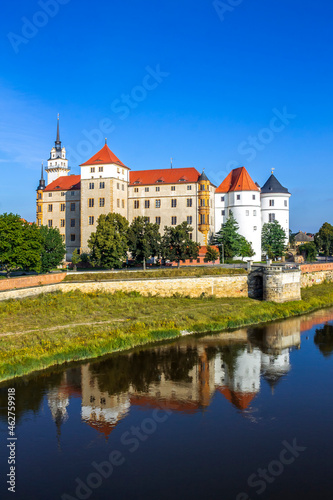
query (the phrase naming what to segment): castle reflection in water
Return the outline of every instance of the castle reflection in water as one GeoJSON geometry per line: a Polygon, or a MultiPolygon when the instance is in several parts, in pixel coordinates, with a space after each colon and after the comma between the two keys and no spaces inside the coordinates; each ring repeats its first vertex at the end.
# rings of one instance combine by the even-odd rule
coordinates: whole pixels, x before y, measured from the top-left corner
{"type": "Polygon", "coordinates": [[[216,391],[220,392],[239,412],[249,413],[264,380],[268,383],[273,394],[276,386],[291,370],[290,357],[290,350],[300,348],[302,332],[310,327],[309,319],[295,318],[284,322],[243,329],[230,333],[225,333],[200,337],[186,337],[167,345],[135,350],[130,353],[118,354],[93,363],[82,365],[64,372],[60,385],[48,392],[48,404],[59,433],[62,425],[68,418],[68,410],[72,396],[81,398],[81,421],[108,437],[121,420],[125,418],[131,407],[158,408],[163,407],[175,412],[194,413],[208,407],[216,391]]]}

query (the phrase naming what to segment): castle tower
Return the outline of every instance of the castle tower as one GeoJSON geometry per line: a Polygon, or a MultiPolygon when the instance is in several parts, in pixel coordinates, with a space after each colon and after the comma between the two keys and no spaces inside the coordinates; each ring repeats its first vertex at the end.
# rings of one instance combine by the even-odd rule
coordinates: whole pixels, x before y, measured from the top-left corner
{"type": "Polygon", "coordinates": [[[210,200],[210,182],[203,170],[203,172],[198,179],[198,189],[199,211],[199,224],[198,228],[201,233],[203,233],[205,241],[205,245],[207,245],[208,234],[210,227],[210,208],[209,204],[210,200]]]}
{"type": "Polygon", "coordinates": [[[37,193],[36,212],[37,210],[36,217],[37,225],[40,226],[42,225],[43,215],[43,202],[42,204],[43,198],[43,192],[46,186],[45,185],[45,181],[43,175],[43,163],[42,161],[41,172],[41,176],[38,187],[37,188],[37,193]]]}
{"type": "Polygon", "coordinates": [[[59,130],[59,115],[58,113],[57,124],[57,133],[56,137],[55,146],[51,149],[50,156],[46,170],[48,176],[47,181],[48,185],[59,177],[68,175],[70,169],[68,166],[68,159],[66,159],[66,151],[64,147],[61,147],[60,135],[59,130]]]}
{"type": "Polygon", "coordinates": [[[284,230],[286,234],[285,244],[287,245],[289,240],[289,199],[291,195],[287,188],[283,187],[274,175],[272,169],[271,175],[261,189],[261,213],[262,225],[265,223],[269,223],[277,220],[284,230]]]}
{"type": "Polygon", "coordinates": [[[103,214],[114,213],[118,213],[127,218],[128,216],[128,196],[129,168],[120,161],[109,148],[105,139],[105,146],[87,161],[80,165],[81,169],[81,252],[88,252],[88,241],[91,233],[96,231],[98,217],[103,214]]]}
{"type": "Polygon", "coordinates": [[[260,188],[254,183],[244,166],[232,170],[216,190],[215,193],[215,232],[219,231],[223,223],[227,221],[231,210],[239,226],[238,232],[250,242],[255,253],[253,259],[257,261],[261,261],[261,219],[260,188]]]}

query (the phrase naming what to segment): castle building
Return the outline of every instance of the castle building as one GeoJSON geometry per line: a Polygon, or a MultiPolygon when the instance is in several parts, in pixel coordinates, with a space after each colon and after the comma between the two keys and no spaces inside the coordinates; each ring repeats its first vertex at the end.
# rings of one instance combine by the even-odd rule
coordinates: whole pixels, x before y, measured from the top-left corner
{"type": "Polygon", "coordinates": [[[261,213],[260,188],[254,183],[244,166],[232,170],[216,190],[215,193],[215,232],[219,231],[222,224],[226,222],[231,211],[239,226],[239,233],[243,236],[250,242],[255,253],[253,260],[261,260],[261,213]]]}
{"type": "Polygon", "coordinates": [[[261,199],[261,214],[262,224],[274,222],[276,220],[283,228],[286,234],[286,245],[289,240],[289,199],[291,195],[287,188],[283,187],[273,174],[273,170],[271,175],[261,189],[260,197],[261,199]]]}
{"type": "Polygon", "coordinates": [[[207,245],[211,236],[221,228],[232,212],[239,226],[239,232],[251,243],[255,253],[254,260],[261,260],[261,232],[262,224],[277,220],[285,230],[287,243],[289,235],[289,193],[272,174],[262,188],[252,180],[244,166],[231,171],[218,188],[211,183],[204,171],[200,174],[194,167],[133,171],[121,162],[108,146],[106,140],[104,146],[88,160],[80,165],[82,175],[69,175],[70,170],[65,149],[60,141],[59,120],[58,115],[56,140],[47,163],[47,185],[44,179],[43,164],[39,184],[37,188],[36,213],[37,224],[58,228],[66,247],[66,260],[70,260],[75,248],[80,252],[89,252],[88,243],[91,233],[96,231],[97,222],[100,214],[119,213],[131,223],[137,216],[145,216],[150,222],[159,224],[161,235],[165,226],[175,226],[185,221],[194,229],[190,236],[202,246],[207,245]]]}

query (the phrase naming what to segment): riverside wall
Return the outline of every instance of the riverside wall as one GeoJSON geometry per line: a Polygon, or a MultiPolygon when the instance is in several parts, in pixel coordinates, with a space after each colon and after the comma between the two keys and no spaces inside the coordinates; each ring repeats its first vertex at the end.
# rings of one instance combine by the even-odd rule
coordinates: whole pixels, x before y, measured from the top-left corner
{"type": "Polygon", "coordinates": [[[0,292],[0,300],[6,300],[12,298],[19,298],[57,291],[68,292],[68,291],[79,290],[86,293],[99,291],[109,293],[113,293],[117,291],[130,292],[137,292],[145,296],[156,295],[163,297],[171,296],[178,293],[179,295],[195,297],[214,295],[217,297],[248,297],[248,291],[247,274],[240,275],[230,275],[194,277],[163,278],[121,280],[116,280],[101,282],[64,282],[52,285],[47,285],[43,287],[22,289],[5,292],[0,292]]]}
{"type": "Polygon", "coordinates": [[[35,275],[15,277],[7,279],[0,279],[0,291],[22,289],[30,287],[38,287],[44,285],[59,283],[63,281],[67,274],[66,272],[58,272],[60,273],[43,274],[39,275],[35,275]]]}
{"type": "Polygon", "coordinates": [[[300,266],[301,270],[301,288],[311,287],[311,286],[322,283],[326,281],[333,282],[333,263],[319,263],[317,264],[305,264],[300,266]]]}

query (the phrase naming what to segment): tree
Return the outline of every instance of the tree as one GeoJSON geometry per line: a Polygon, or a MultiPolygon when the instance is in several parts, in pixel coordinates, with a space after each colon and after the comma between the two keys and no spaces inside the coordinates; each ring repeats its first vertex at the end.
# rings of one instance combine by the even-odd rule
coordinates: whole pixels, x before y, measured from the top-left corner
{"type": "Polygon", "coordinates": [[[265,223],[262,228],[262,249],[268,254],[269,258],[275,259],[282,256],[284,254],[286,245],[285,244],[286,235],[284,230],[280,224],[276,220],[271,223],[265,223]]]}
{"type": "Polygon", "coordinates": [[[326,259],[326,261],[328,256],[332,255],[333,251],[333,227],[330,223],[325,222],[319,230],[317,234],[315,236],[315,243],[318,249],[318,250],[322,250],[326,259]]]}
{"type": "Polygon", "coordinates": [[[73,265],[73,270],[76,271],[77,271],[77,265],[82,259],[77,249],[73,249],[75,250],[73,251],[71,261],[73,265]]]}
{"type": "Polygon", "coordinates": [[[146,260],[152,257],[159,256],[160,250],[161,236],[159,232],[159,225],[157,224],[150,223],[146,217],[137,217],[131,224],[128,231],[128,239],[129,249],[136,262],[143,262],[143,268],[146,269],[146,260]]]}
{"type": "Polygon", "coordinates": [[[45,226],[41,226],[39,229],[42,239],[42,243],[43,247],[41,253],[41,272],[45,273],[58,266],[62,261],[66,253],[66,248],[62,240],[61,235],[58,228],[49,227],[45,226]]]}
{"type": "Polygon", "coordinates": [[[215,263],[215,261],[219,259],[219,251],[211,246],[207,246],[207,250],[204,258],[204,262],[213,262],[214,265],[215,263]]]}
{"type": "Polygon", "coordinates": [[[36,224],[30,224],[23,220],[19,215],[11,213],[5,213],[0,216],[0,264],[5,270],[8,278],[12,271],[18,268],[23,268],[27,270],[34,270],[38,272],[41,266],[42,236],[36,224]]]}
{"type": "Polygon", "coordinates": [[[91,251],[91,261],[94,266],[99,266],[109,268],[121,268],[126,257],[127,256],[128,246],[127,234],[129,225],[127,219],[119,214],[115,213],[110,213],[106,215],[104,213],[98,218],[96,232],[92,233],[88,241],[88,246],[91,251]]]}
{"type": "Polygon", "coordinates": [[[175,227],[169,227],[165,226],[164,230],[164,234],[162,238],[162,252],[164,257],[178,263],[178,267],[180,267],[180,260],[193,259],[198,257],[200,245],[194,241],[190,239],[190,235],[194,229],[189,226],[187,222],[183,222],[175,227]]]}
{"type": "Polygon", "coordinates": [[[299,244],[298,251],[300,255],[304,255],[306,260],[311,262],[316,260],[316,258],[318,251],[316,246],[314,242],[310,242],[300,245],[299,244]]]}
{"type": "Polygon", "coordinates": [[[250,257],[254,255],[254,253],[250,242],[247,241],[244,236],[240,235],[238,232],[239,227],[237,222],[233,215],[232,211],[230,211],[229,217],[226,222],[222,224],[221,228],[215,235],[215,244],[220,248],[220,253],[223,257],[230,258],[234,258],[235,256],[250,257]]]}
{"type": "Polygon", "coordinates": [[[251,243],[247,241],[245,237],[240,235],[239,242],[239,248],[238,253],[244,260],[244,257],[251,257],[256,254],[255,253],[253,250],[251,243]]]}

